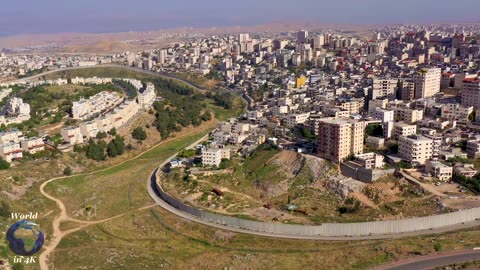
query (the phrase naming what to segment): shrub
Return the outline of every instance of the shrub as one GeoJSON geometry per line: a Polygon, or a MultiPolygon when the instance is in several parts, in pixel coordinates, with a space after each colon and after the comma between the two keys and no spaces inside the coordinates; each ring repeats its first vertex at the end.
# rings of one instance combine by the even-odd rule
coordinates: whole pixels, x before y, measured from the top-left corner
{"type": "Polygon", "coordinates": [[[72,170],[70,166],[68,166],[64,169],[63,174],[67,176],[73,175],[72,174],[72,170]]]}

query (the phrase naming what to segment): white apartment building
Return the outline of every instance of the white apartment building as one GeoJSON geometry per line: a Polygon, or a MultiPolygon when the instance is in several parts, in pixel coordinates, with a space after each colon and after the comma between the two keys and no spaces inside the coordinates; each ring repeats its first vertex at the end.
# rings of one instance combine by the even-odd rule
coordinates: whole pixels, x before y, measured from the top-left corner
{"type": "Polygon", "coordinates": [[[480,109],[480,78],[476,77],[478,78],[472,78],[464,79],[463,82],[463,88],[461,92],[461,104],[464,106],[469,107],[473,106],[475,110],[480,109]]]}
{"type": "Polygon", "coordinates": [[[452,103],[448,104],[443,104],[441,108],[441,117],[444,118],[451,120],[460,121],[467,121],[470,114],[474,112],[474,108],[473,106],[467,107],[465,107],[459,104],[455,104],[452,103]]]}
{"type": "Polygon", "coordinates": [[[26,115],[28,115],[29,116],[31,111],[30,106],[29,104],[24,103],[22,99],[17,97],[13,97],[7,102],[6,107],[6,113],[11,117],[26,115]]]}
{"type": "Polygon", "coordinates": [[[79,127],[69,127],[65,128],[62,128],[61,133],[63,140],[71,145],[81,144],[85,142],[84,141],[83,136],[79,127]]]}
{"type": "Polygon", "coordinates": [[[83,120],[90,118],[103,111],[107,111],[112,109],[119,105],[122,102],[123,98],[116,93],[103,91],[87,99],[81,98],[79,101],[73,102],[72,109],[72,119],[83,120]]]}
{"type": "Polygon", "coordinates": [[[367,169],[379,169],[383,168],[385,164],[384,160],[384,156],[374,153],[365,153],[363,154],[355,155],[355,160],[362,165],[362,167],[366,168],[367,169]]]}
{"type": "Polygon", "coordinates": [[[415,135],[417,131],[417,125],[413,125],[402,122],[398,122],[394,123],[393,133],[393,137],[395,140],[399,140],[400,137],[406,137],[411,135],[415,135]]]}
{"type": "Polygon", "coordinates": [[[23,151],[29,152],[30,154],[34,154],[45,150],[45,144],[42,138],[27,138],[29,139],[25,139],[21,140],[20,144],[23,151]]]}
{"type": "Polygon", "coordinates": [[[79,125],[80,130],[82,134],[87,140],[91,138],[95,138],[100,131],[98,128],[97,122],[91,121],[87,122],[84,122],[79,125]]]}
{"type": "Polygon", "coordinates": [[[387,122],[393,122],[394,120],[394,111],[390,110],[386,110],[377,108],[374,112],[373,115],[373,117],[380,120],[384,123],[387,122]]]}
{"type": "Polygon", "coordinates": [[[112,83],[113,79],[111,78],[104,78],[98,77],[94,76],[96,77],[86,78],[76,77],[71,79],[71,83],[79,85],[79,84],[83,85],[84,84],[101,84],[112,83]]]}
{"type": "Polygon", "coordinates": [[[285,122],[285,126],[288,128],[292,128],[298,125],[298,124],[302,124],[306,122],[308,119],[310,115],[310,113],[301,113],[297,114],[291,114],[286,117],[285,122]]]}
{"type": "Polygon", "coordinates": [[[432,176],[437,178],[442,181],[448,181],[452,179],[453,173],[453,168],[450,166],[443,164],[442,162],[436,161],[427,160],[425,164],[425,172],[430,173],[432,176]]]}
{"type": "Polygon", "coordinates": [[[364,122],[347,119],[326,118],[319,121],[318,136],[318,155],[322,158],[335,162],[342,162],[344,159],[353,154],[359,154],[363,153],[364,134],[365,126],[364,122]]]}
{"type": "Polygon", "coordinates": [[[0,144],[3,144],[11,142],[15,143],[19,143],[21,138],[23,135],[21,131],[19,131],[13,130],[15,131],[1,132],[0,135],[0,144]]]}
{"type": "Polygon", "coordinates": [[[156,97],[155,90],[153,83],[148,82],[145,89],[141,93],[140,90],[137,97],[138,103],[141,109],[147,110],[151,108],[154,102],[156,97]]]}
{"type": "Polygon", "coordinates": [[[20,159],[23,157],[22,149],[18,143],[7,143],[3,144],[0,144],[0,157],[2,157],[5,161],[10,162],[20,159]]]}
{"type": "Polygon", "coordinates": [[[139,106],[135,101],[131,100],[127,100],[113,111],[111,112],[106,115],[110,120],[115,128],[118,129],[128,122],[131,119],[137,114],[139,110],[139,106]]]}
{"type": "Polygon", "coordinates": [[[110,131],[113,127],[113,125],[110,119],[111,118],[109,118],[105,116],[101,116],[97,118],[96,117],[95,121],[99,130],[99,131],[106,132],[110,131]]]}
{"type": "Polygon", "coordinates": [[[433,145],[433,141],[430,139],[420,135],[411,135],[407,137],[399,137],[399,155],[406,161],[414,165],[425,165],[426,161],[432,158],[433,145]]]}
{"type": "Polygon", "coordinates": [[[222,156],[222,149],[217,149],[213,148],[211,149],[207,149],[202,151],[202,164],[205,166],[219,166],[221,162],[222,156]]]}
{"type": "Polygon", "coordinates": [[[415,84],[415,99],[425,98],[433,96],[440,91],[441,79],[441,68],[425,68],[415,74],[413,79],[415,84]]]}

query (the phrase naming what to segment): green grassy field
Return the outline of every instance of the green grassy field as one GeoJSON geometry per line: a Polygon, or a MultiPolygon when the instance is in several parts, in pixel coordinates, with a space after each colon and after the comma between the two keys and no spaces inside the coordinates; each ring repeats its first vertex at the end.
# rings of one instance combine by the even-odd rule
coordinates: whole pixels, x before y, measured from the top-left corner
{"type": "Polygon", "coordinates": [[[196,140],[204,136],[212,126],[201,129],[187,136],[176,139],[165,143],[153,149],[136,159],[91,175],[83,176],[75,176],[54,182],[46,187],[47,192],[60,199],[66,204],[68,212],[81,211],[88,205],[93,205],[96,209],[96,213],[93,219],[101,219],[116,215],[151,203],[151,200],[146,191],[146,181],[152,170],[162,161],[189,145],[196,140]]]}
{"type": "Polygon", "coordinates": [[[480,244],[480,230],[463,231],[434,236],[412,237],[398,240],[350,241],[335,242],[286,240],[260,237],[231,233],[184,221],[159,208],[130,213],[122,218],[72,234],[63,240],[55,253],[54,260],[55,266],[59,269],[68,269],[81,266],[85,269],[129,269],[133,266],[139,266],[143,269],[156,269],[160,268],[175,269],[222,269],[226,268],[245,269],[365,269],[392,261],[412,257],[414,253],[426,254],[435,252],[434,246],[438,243],[443,251],[456,249],[471,248],[480,244]]]}

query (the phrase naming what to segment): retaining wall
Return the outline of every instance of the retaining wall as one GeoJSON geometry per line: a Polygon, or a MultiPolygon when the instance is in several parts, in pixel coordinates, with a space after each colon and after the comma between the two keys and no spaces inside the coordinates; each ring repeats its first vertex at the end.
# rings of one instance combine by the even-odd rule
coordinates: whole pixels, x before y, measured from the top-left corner
{"type": "Polygon", "coordinates": [[[427,230],[464,223],[480,219],[480,208],[475,208],[444,214],[430,216],[396,220],[353,223],[326,223],[319,225],[297,225],[252,221],[209,212],[189,206],[164,192],[154,174],[155,187],[158,194],[162,199],[174,207],[197,217],[203,220],[223,225],[255,231],[272,233],[290,235],[300,235],[311,236],[315,235],[335,237],[351,236],[381,235],[403,233],[427,230]]]}

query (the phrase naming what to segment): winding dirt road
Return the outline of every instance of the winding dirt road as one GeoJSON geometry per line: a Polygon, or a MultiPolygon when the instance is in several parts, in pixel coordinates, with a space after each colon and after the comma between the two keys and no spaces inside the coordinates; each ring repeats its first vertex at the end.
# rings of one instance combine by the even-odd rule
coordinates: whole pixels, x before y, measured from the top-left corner
{"type": "MultiPolygon", "coordinates": [[[[198,132],[196,128],[191,131],[184,133],[179,136],[167,139],[158,143],[152,147],[144,151],[133,157],[115,165],[91,172],[87,173],[53,178],[46,181],[40,185],[40,193],[48,199],[55,202],[60,210],[60,214],[56,216],[52,223],[53,230],[53,234],[47,246],[45,246],[43,251],[39,258],[40,269],[45,270],[49,269],[48,264],[49,256],[55,249],[64,237],[70,234],[83,229],[89,226],[106,222],[123,216],[131,212],[144,210],[158,205],[155,204],[132,210],[122,214],[105,219],[96,221],[83,221],[69,217],[65,204],[59,199],[52,196],[45,191],[45,187],[52,182],[73,177],[93,175],[100,172],[108,170],[139,158],[150,151],[164,144],[177,139],[191,135],[193,133],[198,132]],[[67,222],[67,221],[79,223],[78,227],[64,231],[60,229],[61,222],[67,222]]],[[[213,119],[203,125],[206,127],[216,123],[216,119],[213,119]]],[[[167,162],[172,158],[170,158],[165,161],[167,162]]],[[[201,139],[204,140],[205,136],[201,139]]]]}

